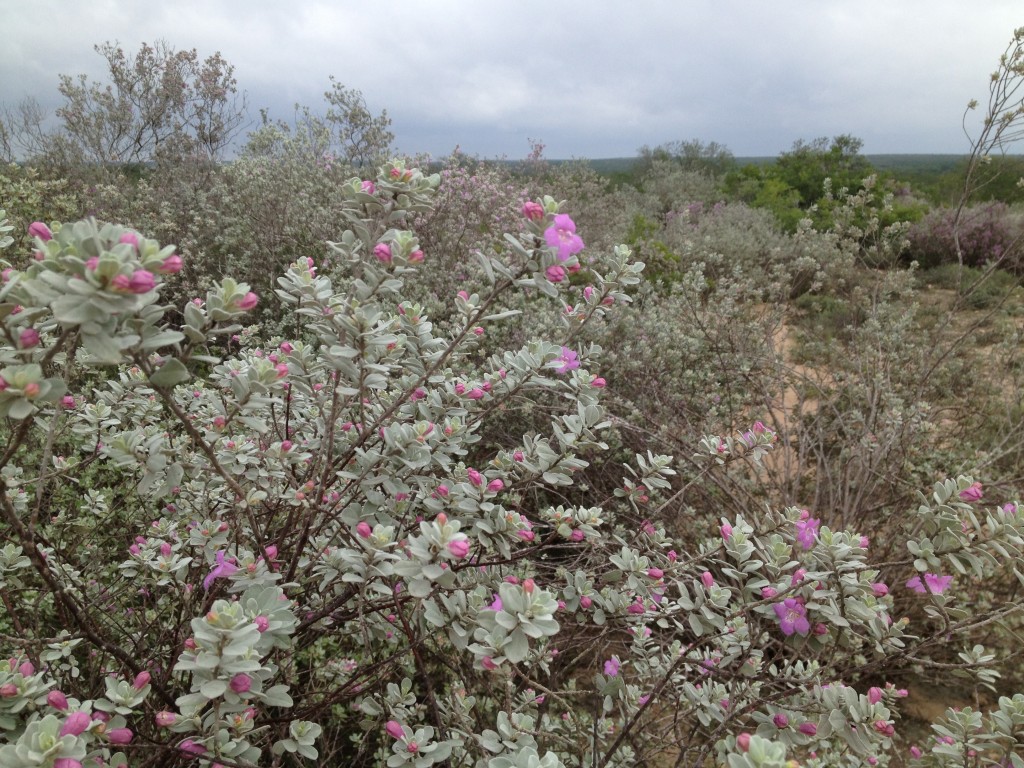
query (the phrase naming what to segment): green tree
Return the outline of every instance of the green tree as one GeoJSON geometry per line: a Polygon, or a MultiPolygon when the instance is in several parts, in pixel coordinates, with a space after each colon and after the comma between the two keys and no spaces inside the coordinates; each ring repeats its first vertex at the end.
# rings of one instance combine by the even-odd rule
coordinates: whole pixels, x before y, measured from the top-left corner
{"type": "Polygon", "coordinates": [[[797,140],[790,151],[781,153],[772,169],[772,175],[797,191],[800,197],[800,208],[806,210],[820,201],[825,195],[825,180],[830,179],[833,190],[848,189],[851,193],[857,191],[862,185],[863,180],[874,172],[872,166],[861,153],[863,141],[846,133],[830,140],[824,137],[808,142],[797,140]]]}
{"type": "Polygon", "coordinates": [[[714,141],[706,143],[698,139],[663,143],[653,148],[645,145],[638,149],[639,161],[636,167],[637,175],[644,176],[658,161],[671,161],[683,170],[696,172],[719,178],[735,167],[735,159],[733,153],[725,146],[714,141]]]}

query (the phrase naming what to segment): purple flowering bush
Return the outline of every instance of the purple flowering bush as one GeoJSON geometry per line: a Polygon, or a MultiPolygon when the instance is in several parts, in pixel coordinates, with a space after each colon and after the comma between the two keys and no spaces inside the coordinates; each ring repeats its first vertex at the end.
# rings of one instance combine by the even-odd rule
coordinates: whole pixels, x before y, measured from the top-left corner
{"type": "MultiPolygon", "coordinates": [[[[984,686],[996,683],[1000,660],[978,640],[992,623],[1014,621],[1016,604],[972,604],[972,595],[989,582],[1007,583],[1024,565],[1024,522],[1015,500],[986,511],[982,485],[967,475],[936,484],[893,520],[885,560],[878,559],[866,519],[839,526],[796,506],[765,504],[752,489],[782,447],[778,432],[755,418],[676,446],[680,459],[638,448],[624,466],[600,465],[614,481],[595,491],[588,472],[624,428],[606,406],[634,395],[641,378],[607,381],[600,334],[628,312],[643,268],[624,246],[591,255],[586,232],[552,197],[514,203],[515,231],[477,257],[481,287],[440,296],[451,305],[443,334],[405,289],[431,267],[414,225],[435,201],[440,179],[396,161],[338,187],[340,227],[321,258],[295,258],[268,295],[226,276],[175,307],[162,302],[188,260],[134,229],[93,221],[33,225],[31,250],[7,250],[0,300],[0,411],[5,417],[0,492],[0,639],[9,660],[0,665],[0,765],[22,768],[201,765],[545,766],[690,764],[742,766],[900,764],[940,765],[970,749],[1003,762],[1024,747],[1024,696],[1003,697],[987,711],[950,712],[933,733],[911,744],[899,718],[905,687],[890,678],[948,648],[960,654],[955,668],[984,686]],[[734,499],[715,516],[695,516],[684,533],[661,519],[655,503],[702,484],[734,499]],[[272,337],[241,329],[249,312],[272,304],[283,319],[272,337]]],[[[726,393],[736,421],[757,401],[726,393]]]]}
{"type": "Polygon", "coordinates": [[[908,236],[910,244],[904,258],[916,260],[924,268],[958,263],[957,241],[958,239],[964,266],[981,267],[1001,261],[1004,268],[1016,271],[1021,267],[1015,260],[1007,262],[1008,258],[1015,253],[1013,245],[1020,235],[1020,225],[1011,214],[1006,203],[990,202],[972,206],[963,210],[954,228],[955,209],[940,208],[931,212],[909,229],[908,236]]]}

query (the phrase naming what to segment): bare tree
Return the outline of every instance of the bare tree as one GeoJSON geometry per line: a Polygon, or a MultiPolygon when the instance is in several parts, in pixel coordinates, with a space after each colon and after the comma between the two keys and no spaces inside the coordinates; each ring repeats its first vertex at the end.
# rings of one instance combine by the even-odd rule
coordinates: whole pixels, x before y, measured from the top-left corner
{"type": "Polygon", "coordinates": [[[245,95],[239,95],[233,69],[218,52],[201,61],[195,49],[177,52],[163,40],[151,45],[144,43],[136,54],[127,54],[119,44],[107,42],[94,48],[107,62],[109,82],[90,81],[86,75],[61,75],[59,89],[65,103],[56,112],[62,126],[49,140],[47,149],[80,161],[96,163],[144,163],[188,156],[217,160],[243,127],[246,119],[245,95]]]}
{"type": "Polygon", "coordinates": [[[375,117],[370,112],[363,95],[359,90],[347,88],[331,76],[331,90],[325,92],[325,98],[329,106],[326,116],[326,122],[330,127],[342,158],[355,167],[371,165],[385,157],[390,151],[394,136],[390,129],[391,121],[385,110],[375,117]]]}

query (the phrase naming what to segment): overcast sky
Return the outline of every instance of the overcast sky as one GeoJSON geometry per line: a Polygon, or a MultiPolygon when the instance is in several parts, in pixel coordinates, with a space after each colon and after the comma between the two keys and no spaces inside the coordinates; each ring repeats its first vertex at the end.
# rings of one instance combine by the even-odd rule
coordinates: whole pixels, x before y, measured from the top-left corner
{"type": "Polygon", "coordinates": [[[104,76],[104,62],[92,45],[116,40],[129,50],[161,38],[177,49],[196,48],[202,57],[218,51],[232,64],[254,114],[266,106],[274,117],[290,118],[294,103],[321,108],[330,77],[362,91],[373,112],[388,109],[400,151],[446,155],[458,144],[465,153],[523,158],[530,138],[543,141],[548,158],[634,156],[639,146],[694,138],[726,144],[737,156],[776,155],[797,140],[848,133],[863,139],[865,153],[964,153],[969,149],[960,124],[967,101],[987,98],[988,78],[1016,28],[1024,25],[1022,0],[503,0],[170,0],[0,0],[4,31],[0,54],[0,105],[12,106],[29,93],[50,109],[59,105],[58,73],[104,76]]]}

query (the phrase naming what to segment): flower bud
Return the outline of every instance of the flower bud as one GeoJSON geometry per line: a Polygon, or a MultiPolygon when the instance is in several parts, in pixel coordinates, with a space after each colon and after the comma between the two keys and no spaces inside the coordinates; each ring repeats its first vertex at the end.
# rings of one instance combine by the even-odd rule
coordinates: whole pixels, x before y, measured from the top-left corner
{"type": "Polygon", "coordinates": [[[163,260],[161,264],[156,270],[161,274],[173,274],[181,271],[183,264],[182,258],[177,254],[172,254],[163,260]]]}
{"type": "Polygon", "coordinates": [[[131,276],[128,283],[128,290],[134,294],[143,294],[153,290],[156,285],[154,275],[150,272],[146,270],[136,270],[131,276]]]}
{"type": "Polygon", "coordinates": [[[78,736],[82,734],[90,726],[92,719],[89,714],[81,711],[76,711],[69,715],[62,726],[59,735],[62,737],[67,735],[78,736]]]}
{"type": "Polygon", "coordinates": [[[404,738],[404,727],[397,721],[393,720],[389,720],[385,727],[387,733],[396,740],[404,738]]]}
{"type": "Polygon", "coordinates": [[[31,223],[28,229],[28,234],[32,237],[36,237],[44,241],[48,241],[52,239],[53,235],[49,227],[43,222],[36,221],[36,222],[31,223]]]}
{"type": "Polygon", "coordinates": [[[160,711],[155,716],[155,722],[160,727],[169,727],[174,725],[177,721],[178,717],[175,713],[168,711],[160,711]]]}
{"type": "Polygon", "coordinates": [[[108,740],[113,744],[120,745],[124,745],[129,744],[133,736],[133,732],[127,728],[116,728],[118,729],[113,729],[107,733],[108,740]]]}
{"type": "Polygon", "coordinates": [[[250,291],[246,293],[244,297],[236,302],[235,306],[240,310],[248,311],[254,308],[257,304],[259,299],[255,293],[250,291]]]}
{"type": "Polygon", "coordinates": [[[448,550],[454,558],[461,559],[466,557],[470,548],[469,542],[465,539],[454,539],[456,540],[449,541],[447,545],[448,550]]]}
{"type": "Polygon", "coordinates": [[[251,687],[252,681],[249,675],[240,672],[232,677],[229,684],[232,691],[239,694],[249,691],[251,687]]]}
{"type": "Polygon", "coordinates": [[[60,711],[66,711],[68,707],[68,702],[64,693],[58,690],[53,690],[48,693],[46,699],[47,703],[52,707],[60,711]]]}
{"type": "Polygon", "coordinates": [[[544,218],[544,209],[539,203],[532,201],[528,201],[523,204],[522,213],[525,218],[531,221],[538,221],[544,218]]]}

